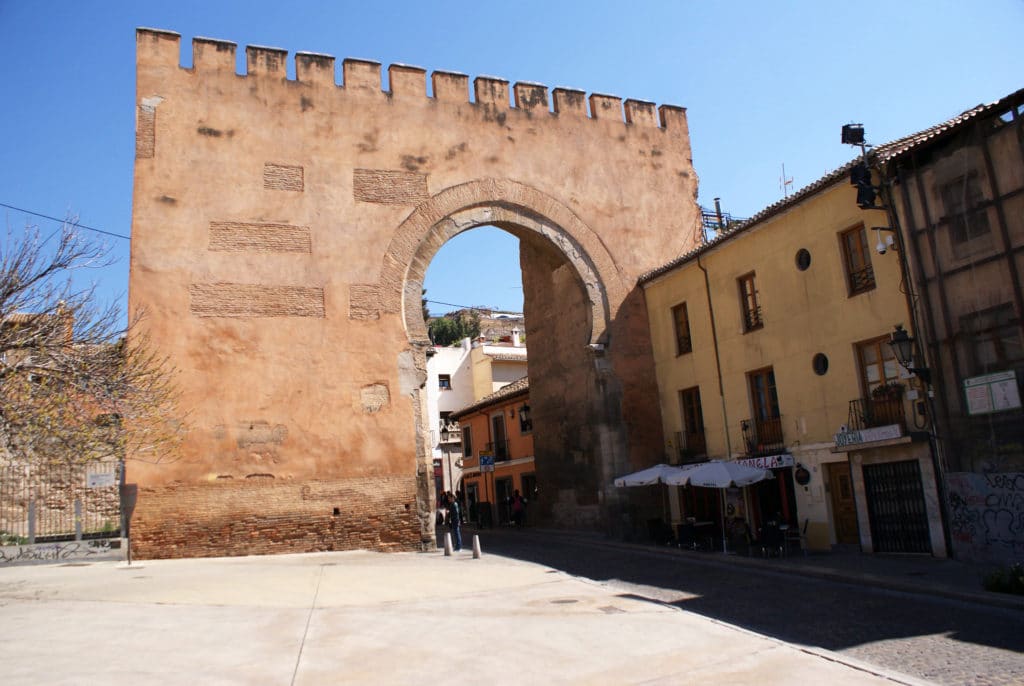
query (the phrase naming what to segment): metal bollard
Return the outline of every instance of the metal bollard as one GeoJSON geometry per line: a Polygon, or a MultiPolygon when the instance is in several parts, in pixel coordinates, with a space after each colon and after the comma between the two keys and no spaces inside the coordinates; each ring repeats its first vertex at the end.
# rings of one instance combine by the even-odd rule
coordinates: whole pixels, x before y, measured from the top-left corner
{"type": "Polygon", "coordinates": [[[28,540],[29,544],[35,544],[37,518],[36,507],[36,501],[34,498],[30,498],[28,502],[28,513],[27,511],[28,520],[27,524],[28,528],[28,540]]]}
{"type": "Polygon", "coordinates": [[[478,535],[473,535],[473,545],[472,547],[473,551],[472,555],[473,559],[479,559],[482,555],[479,537],[478,535]]]}
{"type": "Polygon", "coordinates": [[[446,532],[444,540],[444,556],[452,556],[453,552],[453,546],[451,537],[451,533],[446,532]]]}
{"type": "Polygon", "coordinates": [[[74,502],[74,517],[75,541],[81,541],[82,539],[83,528],[82,523],[82,504],[80,499],[76,498],[74,502]]]}

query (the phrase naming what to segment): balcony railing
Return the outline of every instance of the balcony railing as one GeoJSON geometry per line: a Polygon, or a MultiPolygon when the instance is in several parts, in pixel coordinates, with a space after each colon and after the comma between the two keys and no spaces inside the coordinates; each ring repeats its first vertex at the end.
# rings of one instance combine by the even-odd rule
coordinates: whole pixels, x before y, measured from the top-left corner
{"type": "Polygon", "coordinates": [[[755,418],[743,420],[741,425],[745,449],[748,457],[756,457],[774,455],[785,452],[785,442],[782,427],[782,419],[780,415],[779,417],[760,419],[755,418]]]}
{"type": "Polygon", "coordinates": [[[744,314],[744,327],[746,332],[752,331],[761,328],[764,324],[761,307],[758,305],[756,307],[745,309],[744,314]]]}
{"type": "Polygon", "coordinates": [[[848,277],[849,278],[850,292],[855,294],[875,288],[875,282],[873,268],[870,264],[860,269],[849,272],[848,277]]]}
{"type": "Polygon", "coordinates": [[[461,431],[440,431],[440,443],[443,444],[462,443],[462,435],[461,431]]]}
{"type": "Polygon", "coordinates": [[[507,439],[503,441],[491,442],[486,445],[485,451],[493,454],[496,462],[501,461],[506,461],[510,460],[509,442],[507,439]]]}
{"type": "Polygon", "coordinates": [[[851,430],[857,430],[892,425],[899,425],[905,432],[906,428],[905,408],[902,393],[885,396],[876,396],[854,399],[849,402],[849,412],[848,425],[851,430]]]}
{"type": "Polygon", "coordinates": [[[677,337],[677,355],[681,355],[693,352],[692,338],[689,335],[677,337]]]}
{"type": "Polygon", "coordinates": [[[702,428],[697,432],[675,432],[679,463],[683,464],[698,461],[706,458],[706,448],[705,435],[702,428]]]}

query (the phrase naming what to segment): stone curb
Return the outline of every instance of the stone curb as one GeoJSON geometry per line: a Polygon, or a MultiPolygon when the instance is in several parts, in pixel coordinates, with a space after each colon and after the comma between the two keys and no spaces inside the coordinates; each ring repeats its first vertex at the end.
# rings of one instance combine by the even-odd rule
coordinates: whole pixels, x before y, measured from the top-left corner
{"type": "Polygon", "coordinates": [[[675,558],[683,558],[689,562],[722,568],[744,566],[780,574],[793,574],[832,581],[862,585],[912,594],[932,596],[969,603],[981,604],[999,608],[1024,611],[1024,597],[983,591],[962,590],[943,585],[918,581],[903,581],[890,576],[850,571],[843,571],[811,564],[796,564],[778,565],[757,558],[734,555],[715,558],[706,553],[691,552],[669,548],[652,547],[645,544],[623,542],[556,530],[534,529],[530,532],[550,538],[563,537],[597,547],[613,548],[675,558]]]}

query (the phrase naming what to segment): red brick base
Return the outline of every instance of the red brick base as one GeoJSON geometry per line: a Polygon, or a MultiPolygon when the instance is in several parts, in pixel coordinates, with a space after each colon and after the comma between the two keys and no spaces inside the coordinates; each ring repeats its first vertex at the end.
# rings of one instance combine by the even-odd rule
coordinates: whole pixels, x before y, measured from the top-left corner
{"type": "Polygon", "coordinates": [[[207,484],[184,484],[139,489],[130,529],[133,555],[141,559],[251,555],[362,549],[389,551],[413,551],[421,548],[416,502],[415,477],[370,477],[329,481],[279,482],[267,477],[207,484]]]}

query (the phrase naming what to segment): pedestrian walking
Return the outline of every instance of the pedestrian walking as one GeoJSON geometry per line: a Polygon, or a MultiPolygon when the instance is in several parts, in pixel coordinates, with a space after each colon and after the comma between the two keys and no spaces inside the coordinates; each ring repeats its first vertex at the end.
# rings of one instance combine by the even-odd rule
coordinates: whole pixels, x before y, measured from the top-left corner
{"type": "Polygon", "coordinates": [[[519,490],[515,490],[511,499],[511,514],[513,523],[517,528],[521,528],[524,524],[525,518],[525,513],[526,501],[520,494],[519,490]]]}
{"type": "Polygon", "coordinates": [[[448,496],[448,521],[452,536],[454,550],[458,552],[462,548],[461,525],[461,508],[456,498],[449,491],[448,496]]]}

